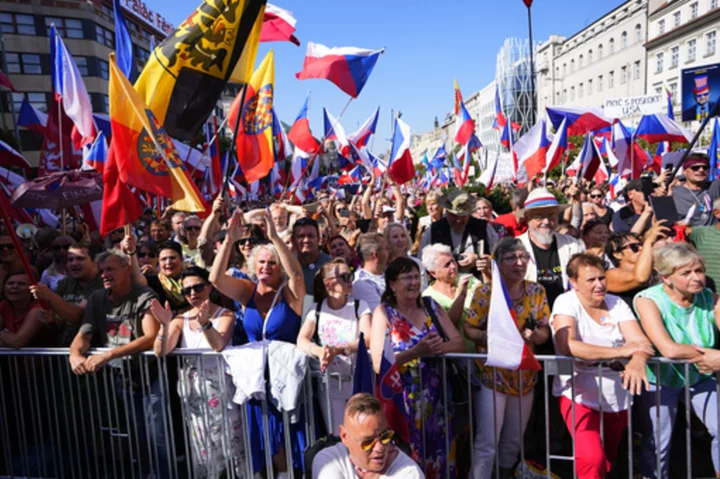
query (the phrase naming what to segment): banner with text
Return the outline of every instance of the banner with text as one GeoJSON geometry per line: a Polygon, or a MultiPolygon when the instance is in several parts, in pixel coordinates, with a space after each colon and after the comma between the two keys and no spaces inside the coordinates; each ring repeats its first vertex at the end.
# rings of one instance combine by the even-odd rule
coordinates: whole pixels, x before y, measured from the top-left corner
{"type": "Polygon", "coordinates": [[[649,114],[664,113],[666,108],[666,103],[662,94],[653,95],[629,97],[609,99],[605,100],[604,107],[604,113],[609,118],[621,118],[629,116],[637,116],[649,114]]]}

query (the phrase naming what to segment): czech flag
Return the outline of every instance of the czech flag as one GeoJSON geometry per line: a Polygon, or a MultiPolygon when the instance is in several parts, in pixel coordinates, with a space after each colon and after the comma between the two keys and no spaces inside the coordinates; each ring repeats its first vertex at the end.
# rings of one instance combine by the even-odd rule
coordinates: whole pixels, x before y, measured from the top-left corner
{"type": "MultiPolygon", "coordinates": [[[[499,151],[495,156],[495,158],[491,166],[489,163],[486,168],[482,173],[478,181],[486,186],[486,191],[490,191],[494,183],[494,179],[498,163],[499,163],[499,151]]],[[[487,162],[491,161],[489,158],[487,162]]]]}
{"type": "Polygon", "coordinates": [[[14,87],[10,81],[7,75],[1,70],[0,71],[0,85],[9,89],[13,92],[17,92],[16,91],[14,87]]]}
{"type": "Polygon", "coordinates": [[[300,80],[315,78],[320,79],[327,79],[353,98],[357,98],[369,77],[384,49],[378,50],[371,50],[352,47],[339,47],[331,48],[318,44],[309,42],[307,48],[302,71],[295,75],[300,80]]]}
{"type": "Polygon", "coordinates": [[[410,151],[411,141],[411,131],[409,126],[397,117],[395,125],[391,152],[388,167],[388,172],[392,180],[399,184],[403,184],[413,179],[415,175],[415,170],[410,151]]]}
{"type": "Polygon", "coordinates": [[[40,134],[45,135],[48,116],[47,114],[40,111],[36,108],[32,106],[26,98],[24,98],[18,115],[18,125],[40,134]]]}
{"type": "Polygon", "coordinates": [[[102,174],[104,171],[108,155],[108,147],[104,132],[99,132],[94,141],[84,152],[83,159],[83,169],[91,168],[102,174]]]}
{"type": "Polygon", "coordinates": [[[674,114],[672,98],[672,94],[669,89],[665,87],[667,99],[667,116],[672,120],[674,120],[674,114]]]}
{"type": "Polygon", "coordinates": [[[222,165],[219,143],[217,121],[214,115],[212,124],[208,122],[205,127],[206,139],[206,143],[210,160],[210,173],[208,177],[210,184],[209,192],[214,195],[221,191],[223,186],[224,172],[222,165]]]}
{"type": "Polygon", "coordinates": [[[350,155],[350,145],[344,129],[337,119],[336,119],[323,107],[324,130],[325,132],[325,140],[336,140],[338,143],[338,150],[341,155],[346,158],[350,155]]]}
{"type": "Polygon", "coordinates": [[[639,178],[642,172],[644,162],[640,163],[640,158],[643,150],[635,143],[631,134],[620,120],[613,125],[612,150],[618,161],[617,172],[620,177],[631,177],[632,179],[639,178]]]}
{"type": "Polygon", "coordinates": [[[371,152],[369,150],[365,150],[373,166],[373,169],[377,178],[381,176],[387,171],[387,163],[376,156],[371,152]]]}
{"type": "MultiPolygon", "coordinates": [[[[497,130],[501,130],[505,128],[507,121],[502,109],[498,90],[496,86],[495,93],[495,112],[496,116],[492,127],[497,130]]],[[[520,129],[521,125],[511,122],[512,129],[516,131],[520,129]]]]}
{"type": "Polygon", "coordinates": [[[466,145],[469,141],[475,129],[475,122],[468,112],[462,100],[460,103],[460,113],[456,120],[457,124],[457,128],[454,141],[461,145],[466,145]]]}
{"type": "Polygon", "coordinates": [[[568,135],[581,135],[612,126],[612,121],[604,116],[601,110],[596,108],[574,107],[547,107],[548,116],[554,128],[558,129],[563,119],[566,119],[568,135]]]}
{"type": "MultiPolygon", "coordinates": [[[[496,261],[492,261],[492,269],[491,296],[489,309],[487,334],[488,340],[488,356],[486,365],[511,370],[542,370],[540,365],[521,336],[514,309],[508,292],[501,277],[496,261]]],[[[557,201],[553,196],[554,204],[557,205],[557,201]]]]}
{"type": "Polygon", "coordinates": [[[289,139],[295,146],[308,153],[313,153],[320,149],[320,143],[312,136],[309,125],[308,112],[310,93],[309,92],[299,113],[287,135],[289,139]]]}
{"type": "Polygon", "coordinates": [[[238,94],[230,109],[228,123],[234,126],[238,115],[242,114],[236,141],[236,150],[238,162],[241,166],[246,180],[249,184],[266,177],[273,167],[275,160],[273,141],[273,118],[274,52],[270,50],[246,86],[245,102],[241,107],[240,102],[242,94],[238,94]]]}
{"type": "Polygon", "coordinates": [[[410,419],[405,402],[403,381],[396,362],[392,345],[389,336],[386,336],[385,341],[378,379],[377,396],[383,405],[383,407],[389,427],[397,433],[405,442],[409,444],[410,435],[409,430],[409,423],[410,419]]]}
{"type": "Polygon", "coordinates": [[[582,177],[588,180],[593,180],[600,166],[603,162],[602,157],[592,136],[592,134],[588,133],[584,144],[579,156],[580,165],[582,166],[581,173],[582,177]]]}
{"type": "Polygon", "coordinates": [[[273,135],[277,143],[277,148],[275,152],[275,162],[284,160],[292,154],[292,146],[286,134],[281,122],[274,109],[272,110],[273,119],[273,135]]]}
{"type": "Polygon", "coordinates": [[[443,167],[447,158],[447,153],[443,142],[438,148],[434,155],[429,164],[432,169],[439,169],[443,167]]]}
{"type": "Polygon", "coordinates": [[[268,3],[265,9],[260,38],[260,42],[278,42],[289,41],[300,47],[300,42],[295,36],[295,26],[297,21],[289,11],[268,3]]]}
{"type": "Polygon", "coordinates": [[[31,170],[31,166],[27,160],[18,152],[5,142],[0,141],[0,161],[4,167],[16,167],[21,168],[28,172],[31,170]]]}
{"type": "Polygon", "coordinates": [[[688,130],[677,123],[666,115],[660,114],[653,114],[649,115],[644,115],[641,119],[635,134],[636,137],[644,139],[650,143],[655,143],[664,141],[688,143],[692,140],[693,134],[688,130]]]}
{"type": "Polygon", "coordinates": [[[359,149],[367,145],[370,138],[375,133],[378,121],[380,107],[378,107],[372,116],[366,120],[358,130],[348,136],[349,141],[355,144],[359,149]]]}
{"type": "Polygon", "coordinates": [[[546,172],[554,168],[560,164],[563,156],[568,149],[566,121],[563,120],[551,143],[547,153],[547,164],[546,172]]]}
{"type": "Polygon", "coordinates": [[[541,174],[545,171],[547,163],[547,153],[551,144],[547,137],[546,130],[546,125],[544,120],[540,120],[524,135],[515,144],[514,151],[517,155],[519,163],[524,166],[529,179],[541,174]]]}
{"type": "Polygon", "coordinates": [[[286,173],[279,162],[276,162],[272,169],[270,173],[270,190],[273,195],[279,195],[283,192],[287,177],[286,173]]]}

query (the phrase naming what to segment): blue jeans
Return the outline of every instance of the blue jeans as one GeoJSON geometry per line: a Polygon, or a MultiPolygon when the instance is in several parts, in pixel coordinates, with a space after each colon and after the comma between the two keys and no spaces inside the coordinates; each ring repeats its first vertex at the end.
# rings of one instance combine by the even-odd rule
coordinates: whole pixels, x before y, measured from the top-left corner
{"type": "MultiPolygon", "coordinates": [[[[659,409],[657,402],[657,386],[651,384],[650,390],[643,392],[633,411],[639,414],[641,421],[641,430],[643,437],[640,454],[640,472],[645,477],[654,478],[658,477],[657,471],[656,454],[660,455],[660,477],[665,478],[669,477],[670,444],[679,401],[684,401],[684,387],[675,388],[671,387],[660,387],[659,409]]],[[[718,408],[715,378],[709,378],[689,388],[691,404],[686,406],[691,408],[703,423],[712,437],[711,454],[715,471],[720,471],[720,454],[718,450],[719,445],[717,436],[718,430],[718,408]]]]}

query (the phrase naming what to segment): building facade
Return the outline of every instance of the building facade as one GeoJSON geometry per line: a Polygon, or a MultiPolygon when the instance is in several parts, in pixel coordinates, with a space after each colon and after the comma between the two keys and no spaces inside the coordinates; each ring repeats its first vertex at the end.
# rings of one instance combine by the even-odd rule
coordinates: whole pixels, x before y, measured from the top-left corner
{"type": "MultiPolygon", "coordinates": [[[[567,39],[554,35],[538,47],[538,90],[539,106],[563,105],[601,108],[606,100],[646,95],[646,63],[645,44],[647,36],[647,22],[648,0],[628,0],[567,39]]],[[[636,117],[623,118],[624,122],[632,123],[640,119],[636,117]]]]}
{"type": "MultiPolygon", "coordinates": [[[[648,62],[647,89],[648,93],[661,93],[666,88],[672,94],[674,111],[676,120],[680,120],[681,106],[679,93],[682,88],[681,69],[720,63],[720,52],[717,47],[717,38],[720,28],[720,0],[650,0],[649,9],[649,28],[646,46],[648,62]]],[[[687,126],[697,127],[693,122],[687,126]]]]}
{"type": "MultiPolygon", "coordinates": [[[[13,121],[12,109],[17,115],[25,97],[37,110],[47,113],[52,93],[50,71],[50,50],[48,34],[51,25],[55,25],[58,33],[75,59],[88,91],[95,113],[109,113],[108,90],[109,69],[108,56],[114,49],[114,22],[113,5],[111,1],[95,0],[20,0],[16,2],[0,1],[0,26],[3,38],[2,67],[18,93],[2,92],[2,125],[12,129],[13,121]]],[[[151,37],[158,42],[175,29],[161,15],[148,9],[140,0],[121,0],[127,25],[133,42],[135,60],[139,72],[149,58],[151,37]]],[[[37,165],[43,139],[39,134],[20,128],[19,139],[24,155],[33,166],[37,165]]]]}
{"type": "Polygon", "coordinates": [[[508,119],[522,127],[519,133],[523,135],[535,122],[535,113],[532,98],[532,77],[530,57],[530,47],[528,39],[507,38],[499,51],[497,57],[495,80],[503,112],[508,119]]]}

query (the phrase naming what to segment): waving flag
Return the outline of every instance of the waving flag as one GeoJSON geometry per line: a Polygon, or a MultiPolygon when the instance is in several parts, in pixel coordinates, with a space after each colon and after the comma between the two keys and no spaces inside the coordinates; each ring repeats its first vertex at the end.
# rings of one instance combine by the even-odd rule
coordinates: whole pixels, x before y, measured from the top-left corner
{"type": "Polygon", "coordinates": [[[641,147],[634,140],[633,136],[619,120],[613,126],[613,133],[612,148],[618,162],[617,170],[620,177],[635,179],[640,177],[645,164],[646,156],[641,147]]]}
{"type": "Polygon", "coordinates": [[[350,155],[350,145],[344,129],[337,119],[336,119],[323,107],[323,114],[325,137],[326,140],[336,140],[338,143],[338,150],[341,155],[346,158],[350,155]]]}
{"type": "Polygon", "coordinates": [[[73,135],[74,144],[77,149],[92,142],[96,134],[91,103],[86,87],[74,59],[57,33],[56,28],[52,25],[50,31],[50,41],[51,75],[55,99],[62,103],[64,111],[74,124],[77,130],[77,135],[73,135]]]}
{"type": "Polygon", "coordinates": [[[352,47],[343,47],[329,48],[323,45],[309,42],[307,49],[302,71],[295,75],[300,80],[316,78],[329,80],[344,92],[352,97],[357,98],[369,77],[384,49],[378,50],[371,50],[352,47]]]}
{"type": "Polygon", "coordinates": [[[84,152],[83,159],[83,169],[92,169],[102,174],[104,171],[108,155],[108,147],[104,132],[99,132],[92,145],[88,146],[84,152]]]}
{"type": "Polygon", "coordinates": [[[488,164],[478,180],[480,183],[484,184],[486,188],[486,192],[491,190],[493,186],[498,163],[499,163],[499,152],[496,153],[495,159],[492,163],[492,165],[488,164]]]}
{"type": "Polygon", "coordinates": [[[371,162],[375,173],[376,177],[382,176],[387,170],[387,162],[385,162],[368,150],[365,150],[367,155],[371,162]]]}
{"type": "Polygon", "coordinates": [[[490,301],[487,332],[488,342],[488,356],[486,365],[512,370],[541,370],[541,366],[535,358],[520,334],[513,305],[498,268],[497,261],[492,261],[492,269],[491,296],[490,301]]]}
{"type": "Polygon", "coordinates": [[[193,140],[206,122],[229,81],[243,85],[247,84],[252,75],[263,22],[266,0],[205,0],[181,25],[154,49],[134,87],[171,137],[187,141],[193,140]]]}
{"type": "MultiPolygon", "coordinates": [[[[493,124],[493,129],[500,130],[504,129],[507,123],[507,119],[503,112],[501,104],[498,90],[496,85],[495,94],[495,118],[493,124]]],[[[516,123],[511,122],[511,126],[514,131],[519,131],[522,126],[516,123]]]]}
{"type": "Polygon", "coordinates": [[[563,121],[557,131],[547,151],[547,166],[545,171],[548,171],[554,168],[560,164],[563,156],[568,149],[567,131],[565,118],[563,121]]]}
{"type": "Polygon", "coordinates": [[[564,118],[566,120],[566,124],[568,135],[580,135],[612,126],[612,121],[604,116],[603,112],[599,109],[595,108],[575,107],[547,107],[548,116],[554,128],[558,129],[564,118]]]}
{"type": "Polygon", "coordinates": [[[222,164],[218,138],[218,130],[216,117],[213,115],[213,121],[205,124],[205,141],[208,154],[210,161],[210,166],[204,171],[208,171],[207,179],[209,184],[208,192],[213,196],[220,192],[223,186],[224,172],[222,168],[222,164]]]}
{"type": "Polygon", "coordinates": [[[460,113],[461,108],[461,104],[463,101],[462,95],[458,85],[457,80],[454,80],[454,113],[457,117],[460,113]]]}
{"type": "Polygon", "coordinates": [[[349,135],[348,136],[348,140],[353,143],[359,148],[361,148],[367,145],[370,137],[375,133],[378,121],[380,107],[378,107],[372,116],[366,120],[360,128],[355,132],[349,135]]]}
{"type": "Polygon", "coordinates": [[[202,212],[205,208],[199,191],[183,167],[182,159],[178,156],[171,139],[161,126],[151,110],[143,103],[141,98],[116,65],[114,55],[110,56],[110,82],[109,86],[110,108],[113,135],[110,156],[115,155],[120,176],[122,182],[160,196],[171,198],[175,209],[183,211],[202,212]]]}
{"type": "Polygon", "coordinates": [[[0,161],[5,168],[10,166],[25,169],[28,173],[32,167],[27,160],[18,152],[5,142],[0,141],[0,161]]]}
{"type": "Polygon", "coordinates": [[[267,176],[275,162],[272,126],[273,122],[274,54],[271,50],[251,78],[250,82],[246,87],[245,102],[241,107],[240,102],[242,95],[238,94],[230,108],[228,123],[235,126],[238,113],[242,115],[236,140],[237,159],[242,168],[247,182],[252,183],[267,176]]]}
{"type": "Polygon", "coordinates": [[[583,169],[579,170],[582,177],[588,180],[593,180],[603,161],[593,137],[589,132],[586,136],[585,142],[579,156],[580,166],[581,164],[583,169]]]}
{"type": "Polygon", "coordinates": [[[284,191],[284,187],[286,183],[286,173],[279,162],[276,162],[273,167],[270,174],[270,190],[273,195],[279,195],[284,191]]]}
{"type": "Polygon", "coordinates": [[[618,168],[619,162],[617,157],[614,152],[608,139],[604,139],[604,150],[608,160],[608,164],[611,169],[614,169],[618,168]]]}
{"type": "Polygon", "coordinates": [[[17,118],[18,125],[40,134],[45,135],[48,118],[47,114],[42,112],[30,104],[26,97],[24,98],[17,118]]]}
{"type": "Polygon", "coordinates": [[[115,30],[115,42],[116,60],[119,68],[131,83],[136,77],[136,69],[133,51],[133,44],[120,5],[120,0],[113,0],[113,7],[115,30]]]}
{"type": "Polygon", "coordinates": [[[260,42],[278,42],[289,41],[300,47],[300,41],[294,36],[296,21],[297,21],[289,11],[268,3],[265,10],[260,38],[260,42]]]}
{"type": "Polygon", "coordinates": [[[514,151],[517,155],[519,163],[524,166],[529,179],[533,178],[537,175],[544,173],[547,165],[547,153],[551,144],[547,137],[545,121],[541,119],[524,135],[515,143],[514,151]]]}
{"type": "Polygon", "coordinates": [[[650,115],[644,115],[640,121],[635,136],[644,139],[650,143],[655,143],[663,141],[689,143],[693,136],[692,132],[688,130],[663,114],[652,114],[650,115]]]}
{"type": "Polygon", "coordinates": [[[460,102],[460,113],[456,119],[457,127],[454,141],[461,145],[464,145],[468,143],[475,130],[475,122],[468,112],[463,102],[460,102]]]}
{"type": "Polygon", "coordinates": [[[399,184],[403,184],[413,179],[415,175],[415,171],[410,151],[411,135],[410,127],[397,117],[395,125],[391,152],[388,167],[388,172],[392,180],[399,184]]]}
{"type": "Polygon", "coordinates": [[[389,427],[405,441],[409,443],[410,436],[409,429],[409,423],[410,419],[405,403],[403,382],[395,359],[395,355],[393,349],[389,336],[386,336],[385,341],[378,379],[377,395],[382,404],[389,427]]]}
{"type": "Polygon", "coordinates": [[[12,91],[12,92],[16,92],[15,88],[14,87],[10,81],[7,75],[1,70],[0,71],[0,86],[5,87],[12,91]]]}
{"type": "Polygon", "coordinates": [[[707,152],[710,160],[710,171],[708,179],[712,181],[718,178],[720,170],[720,125],[717,117],[713,121],[713,131],[710,145],[707,152]]]}
{"type": "Polygon", "coordinates": [[[308,93],[304,103],[296,119],[288,133],[288,137],[292,143],[303,151],[309,153],[314,153],[321,147],[320,143],[312,136],[309,125],[308,114],[308,109],[310,94],[308,93]]]}
{"type": "Polygon", "coordinates": [[[667,114],[668,118],[674,121],[674,114],[673,105],[672,94],[669,89],[665,87],[667,99],[667,114]]]}
{"type": "Polygon", "coordinates": [[[440,145],[430,161],[430,167],[434,169],[439,169],[443,167],[447,158],[447,154],[444,143],[440,145]]]}
{"type": "Polygon", "coordinates": [[[277,148],[275,152],[275,160],[276,162],[284,160],[292,154],[292,146],[286,134],[281,122],[274,109],[272,110],[273,119],[273,135],[277,144],[277,148]]]}

